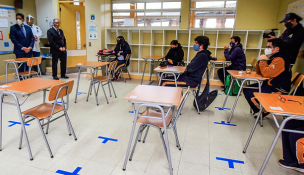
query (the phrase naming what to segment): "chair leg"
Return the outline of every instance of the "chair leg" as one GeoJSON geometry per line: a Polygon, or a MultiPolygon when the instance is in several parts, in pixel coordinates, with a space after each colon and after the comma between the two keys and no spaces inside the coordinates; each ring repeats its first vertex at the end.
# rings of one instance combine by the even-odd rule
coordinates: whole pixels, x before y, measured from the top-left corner
{"type": "Polygon", "coordinates": [[[194,90],[192,90],[192,91],[194,98],[195,103],[197,108],[198,114],[200,114],[199,106],[198,105],[196,97],[194,90]]]}
{"type": "Polygon", "coordinates": [[[91,82],[90,84],[87,96],[87,100],[85,101],[88,101],[89,97],[90,94],[91,96],[90,92],[91,94],[92,84],[91,82]]]}
{"type": "Polygon", "coordinates": [[[110,81],[112,87],[115,97],[116,98],[117,98],[114,88],[113,83],[112,85],[112,81],[110,81]]]}
{"type": "Polygon", "coordinates": [[[142,129],[144,125],[141,125],[139,128],[136,138],[134,144],[131,154],[129,158],[129,161],[132,161],[132,158],[136,147],[137,141],[139,138],[140,132],[141,134],[141,129],[142,129]]]}
{"type": "Polygon", "coordinates": [[[150,126],[147,126],[147,128],[143,141],[144,144],[146,140],[146,139],[150,126]]]}
{"type": "Polygon", "coordinates": [[[43,129],[42,128],[41,124],[39,120],[40,119],[35,118],[37,121],[40,129],[42,133],[42,135],[45,141],[47,147],[50,155],[51,157],[52,159],[53,157],[53,155],[48,142],[43,129]]]}
{"type": "Polygon", "coordinates": [[[110,93],[110,97],[112,97],[110,86],[109,81],[108,79],[107,85],[108,83],[109,93],[110,93]]]}
{"type": "Polygon", "coordinates": [[[131,79],[130,74],[128,69],[127,67],[127,71],[130,81],[131,79]]]}
{"type": "Polygon", "coordinates": [[[67,118],[65,117],[68,131],[70,137],[72,134],[71,133],[69,124],[67,118]]]}
{"type": "Polygon", "coordinates": [[[101,83],[98,81],[98,84],[97,91],[96,95],[98,95],[99,89],[101,83]]]}
{"type": "Polygon", "coordinates": [[[104,93],[105,99],[106,97],[107,104],[109,104],[105,91],[103,85],[102,88],[104,93]]]}
{"type": "Polygon", "coordinates": [[[180,151],[181,149],[178,137],[177,133],[176,124],[173,128],[174,133],[175,135],[176,141],[176,145],[179,149],[180,151]]]}
{"type": "MultiPolygon", "coordinates": [[[[23,131],[21,127],[21,132],[19,145],[19,149],[23,148],[22,147],[23,133],[23,131]]],[[[24,117],[23,119],[23,123],[25,121],[24,117]]]]}
{"type": "Polygon", "coordinates": [[[48,134],[49,129],[49,125],[50,119],[48,119],[47,129],[46,130],[46,134],[48,134]]]}
{"type": "Polygon", "coordinates": [[[126,82],[123,71],[121,70],[123,69],[120,69],[121,75],[122,75],[125,82],[126,84],[126,82]]]}
{"type": "Polygon", "coordinates": [[[168,162],[169,162],[168,156],[167,153],[167,148],[163,137],[163,133],[160,128],[156,128],[159,130],[161,139],[162,141],[165,152],[168,162]]]}
{"type": "Polygon", "coordinates": [[[67,120],[67,122],[68,122],[72,133],[76,142],[77,138],[76,136],[73,128],[67,113],[65,110],[65,116],[67,120]]]}

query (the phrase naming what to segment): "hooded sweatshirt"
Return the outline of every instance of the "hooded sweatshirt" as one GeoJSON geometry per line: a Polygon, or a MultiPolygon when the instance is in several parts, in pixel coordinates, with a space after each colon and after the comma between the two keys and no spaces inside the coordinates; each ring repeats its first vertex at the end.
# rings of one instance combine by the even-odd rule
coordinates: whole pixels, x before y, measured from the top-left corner
{"type": "MultiPolygon", "coordinates": [[[[184,56],[184,52],[182,48],[182,46],[179,46],[175,48],[171,48],[165,57],[166,60],[170,59],[174,62],[173,63],[172,65],[177,66],[179,62],[181,62],[183,60],[184,56]]],[[[170,63],[167,64],[171,65],[170,63]]]]}
{"type": "Polygon", "coordinates": [[[229,49],[225,49],[224,54],[227,61],[231,61],[231,65],[230,67],[234,70],[241,70],[245,71],[246,69],[246,57],[242,47],[242,45],[243,44],[239,43],[238,44],[230,49],[230,52],[229,49]]]}

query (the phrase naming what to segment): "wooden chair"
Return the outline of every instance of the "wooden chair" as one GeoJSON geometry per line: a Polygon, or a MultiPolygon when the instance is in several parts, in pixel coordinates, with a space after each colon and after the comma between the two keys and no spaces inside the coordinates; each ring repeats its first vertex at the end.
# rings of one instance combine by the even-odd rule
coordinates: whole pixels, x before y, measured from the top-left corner
{"type": "MultiPolygon", "coordinates": [[[[101,86],[103,90],[107,103],[107,104],[109,103],[103,86],[106,85],[108,85],[110,96],[111,98],[112,96],[111,91],[111,87],[112,87],[113,93],[114,91],[115,98],[117,98],[111,79],[112,75],[114,78],[114,71],[117,64],[117,61],[112,61],[114,62],[110,62],[109,66],[107,72],[108,70],[107,76],[97,76],[93,77],[94,82],[91,82],[89,90],[87,97],[87,102],[93,88],[91,87],[95,86],[96,83],[98,83],[98,86],[96,94],[96,99],[98,94],[99,90],[100,85],[101,86]],[[111,85],[111,86],[110,88],[110,83],[111,85]]],[[[98,100],[97,101],[97,105],[99,105],[98,100]]],[[[91,81],[91,79],[88,80],[91,81]]]]}
{"type": "Polygon", "coordinates": [[[120,71],[120,72],[123,77],[125,82],[126,82],[123,72],[123,70],[121,69],[126,68],[130,81],[131,79],[129,72],[128,67],[126,66],[130,60],[131,54],[127,54],[125,59],[126,61],[126,63],[124,64],[119,65],[116,69],[115,72],[120,71]]]}
{"type": "Polygon", "coordinates": [[[292,84],[291,89],[289,93],[289,95],[295,95],[296,92],[299,86],[302,85],[303,79],[304,79],[304,75],[299,75],[299,74],[297,71],[292,78],[291,80],[292,84]]]}
{"type": "MultiPolygon", "coordinates": [[[[151,109],[147,109],[141,114],[138,113],[138,115],[136,123],[137,123],[141,124],[138,131],[135,141],[129,160],[130,161],[132,160],[135,150],[137,142],[141,136],[145,128],[147,128],[144,138],[143,142],[144,144],[150,127],[150,126],[155,128],[158,129],[167,157],[168,158],[167,151],[166,145],[164,139],[162,130],[163,126],[163,120],[161,119],[165,118],[167,127],[167,129],[173,129],[175,135],[176,141],[176,146],[181,150],[180,144],[178,138],[176,126],[176,123],[179,117],[186,100],[188,97],[190,89],[190,87],[188,87],[188,88],[182,97],[177,107],[177,111],[176,115],[172,114],[168,114],[169,110],[167,113],[158,112],[151,109]]],[[[147,107],[147,108],[151,107],[162,108],[159,106],[151,106],[151,104],[143,104],[138,107],[137,112],[138,110],[139,112],[142,107],[147,107]]],[[[168,161],[170,164],[169,160],[168,161]]]]}
{"type": "MultiPolygon", "coordinates": [[[[44,103],[27,110],[22,112],[23,117],[23,121],[24,120],[30,117],[31,119],[24,122],[26,123],[31,122],[29,121],[35,120],[37,121],[41,131],[46,144],[51,157],[53,159],[53,155],[49,145],[45,134],[43,128],[43,126],[47,125],[46,134],[48,134],[49,126],[50,123],[64,116],[65,116],[66,121],[69,134],[71,137],[71,131],[73,135],[75,140],[77,140],[76,136],[73,129],[72,125],[68,116],[67,111],[69,107],[69,95],[71,92],[73,88],[74,80],[73,80],[53,86],[50,88],[49,93],[48,99],[49,101],[53,101],[53,103],[44,103]],[[62,115],[58,116],[52,120],[53,115],[58,113],[60,112],[64,113],[62,115]],[[44,120],[47,120],[48,122],[44,124],[44,120]],[[58,99],[61,99],[61,102],[58,102],[58,99]],[[64,100],[64,97],[66,97],[66,100],[64,100]]],[[[22,145],[23,131],[21,131],[20,141],[19,148],[20,150],[22,145]]]]}
{"type": "Polygon", "coordinates": [[[257,62],[257,59],[253,59],[252,63],[251,61],[252,71],[256,70],[255,69],[255,66],[257,62]]]}
{"type": "Polygon", "coordinates": [[[32,57],[34,58],[29,58],[27,62],[27,66],[29,67],[29,71],[21,72],[18,74],[21,75],[23,79],[28,78],[29,78],[33,75],[37,75],[37,77],[41,77],[41,72],[39,64],[40,66],[42,59],[42,57],[32,57]],[[32,71],[32,67],[34,66],[37,66],[38,72],[34,71],[32,71]]]}

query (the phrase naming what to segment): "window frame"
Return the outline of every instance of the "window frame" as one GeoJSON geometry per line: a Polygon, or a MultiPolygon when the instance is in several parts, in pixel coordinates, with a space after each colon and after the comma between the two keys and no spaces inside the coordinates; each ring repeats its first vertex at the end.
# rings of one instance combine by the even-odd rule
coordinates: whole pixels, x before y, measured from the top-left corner
{"type": "Polygon", "coordinates": [[[163,2],[180,2],[182,7],[182,0],[134,0],[127,1],[125,0],[111,0],[111,27],[114,28],[141,28],[148,29],[167,28],[178,29],[180,28],[181,20],[181,9],[183,8],[167,9],[163,9],[163,2]],[[144,22],[144,26],[114,26],[113,23],[113,13],[130,13],[135,12],[133,13],[140,12],[144,13],[144,15],[139,17],[141,20],[142,18],[144,22]],[[116,3],[144,3],[144,9],[127,9],[129,10],[121,9],[117,9],[113,10],[113,4],[116,3]],[[146,19],[150,19],[156,19],[160,18],[161,20],[161,26],[145,26],[146,22],[146,19]],[[163,19],[178,19],[178,26],[162,26],[163,19]],[[146,3],[151,3],[154,2],[160,2],[161,4],[161,9],[146,9],[146,3]],[[180,13],[179,16],[163,16],[164,11],[165,12],[178,12],[180,13]],[[146,12],[159,12],[162,14],[159,16],[146,16],[146,12]]]}
{"type": "Polygon", "coordinates": [[[189,19],[188,28],[194,30],[235,30],[235,25],[237,13],[238,0],[190,0],[189,17],[189,19]],[[218,28],[195,28],[195,20],[198,19],[207,19],[211,17],[213,17],[217,19],[234,19],[234,21],[233,28],[222,28],[224,27],[218,28]],[[221,15],[220,17],[215,15],[207,15],[200,18],[195,18],[194,16],[194,22],[193,27],[190,26],[191,14],[192,11],[194,11],[194,13],[198,11],[219,11],[224,12],[231,11],[235,11],[235,13],[234,18],[230,18],[225,15],[221,15]],[[205,1],[225,1],[224,6],[224,8],[191,8],[191,3],[194,2],[203,2],[205,1]],[[230,8],[226,8],[226,2],[228,1],[236,1],[236,7],[230,8]]]}

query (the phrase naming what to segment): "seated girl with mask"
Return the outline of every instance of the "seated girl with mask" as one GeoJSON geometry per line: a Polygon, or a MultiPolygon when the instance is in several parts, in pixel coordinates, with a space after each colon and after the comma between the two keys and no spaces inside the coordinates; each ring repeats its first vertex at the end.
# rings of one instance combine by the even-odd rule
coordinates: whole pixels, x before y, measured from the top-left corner
{"type": "MultiPolygon", "coordinates": [[[[209,59],[211,54],[207,49],[210,43],[209,42],[209,38],[205,36],[199,36],[194,39],[195,43],[193,46],[193,49],[198,52],[197,53],[196,55],[187,66],[185,71],[181,74],[177,80],[177,85],[180,87],[189,87],[187,86],[194,87],[192,88],[197,87],[201,80],[206,68],[207,68],[209,59]]],[[[175,86],[175,82],[169,81],[168,82],[164,81],[163,83],[162,81],[162,86],[175,86]]]]}
{"type": "MultiPolygon", "coordinates": [[[[255,67],[256,72],[264,77],[268,78],[270,79],[262,84],[261,91],[263,93],[270,93],[277,92],[283,94],[288,94],[290,90],[291,86],[291,72],[289,68],[290,64],[289,59],[284,49],[284,40],[277,38],[273,39],[269,39],[268,44],[265,50],[265,55],[261,55],[255,67]]],[[[258,107],[258,102],[254,98],[254,92],[259,92],[259,89],[250,89],[246,88],[242,90],[245,96],[245,97],[254,113],[258,113],[259,111],[258,107]]],[[[258,87],[258,84],[252,84],[254,85],[249,85],[249,87],[258,87]]],[[[268,113],[262,113],[264,118],[268,113]]]]}
{"type": "MultiPolygon", "coordinates": [[[[117,44],[114,50],[115,52],[115,54],[116,58],[112,61],[117,61],[117,63],[116,67],[117,67],[123,64],[126,64],[126,60],[125,59],[127,55],[127,54],[131,54],[131,50],[128,43],[125,40],[123,36],[118,36],[117,39],[117,44]]],[[[116,71],[115,76],[112,80],[112,81],[117,80],[118,76],[119,78],[120,73],[116,71]]]]}
{"type": "Polygon", "coordinates": [[[178,66],[181,61],[182,63],[184,56],[184,52],[181,45],[177,40],[173,40],[172,42],[171,40],[170,46],[171,44],[171,48],[165,57],[165,58],[168,62],[168,65],[178,66]]]}

